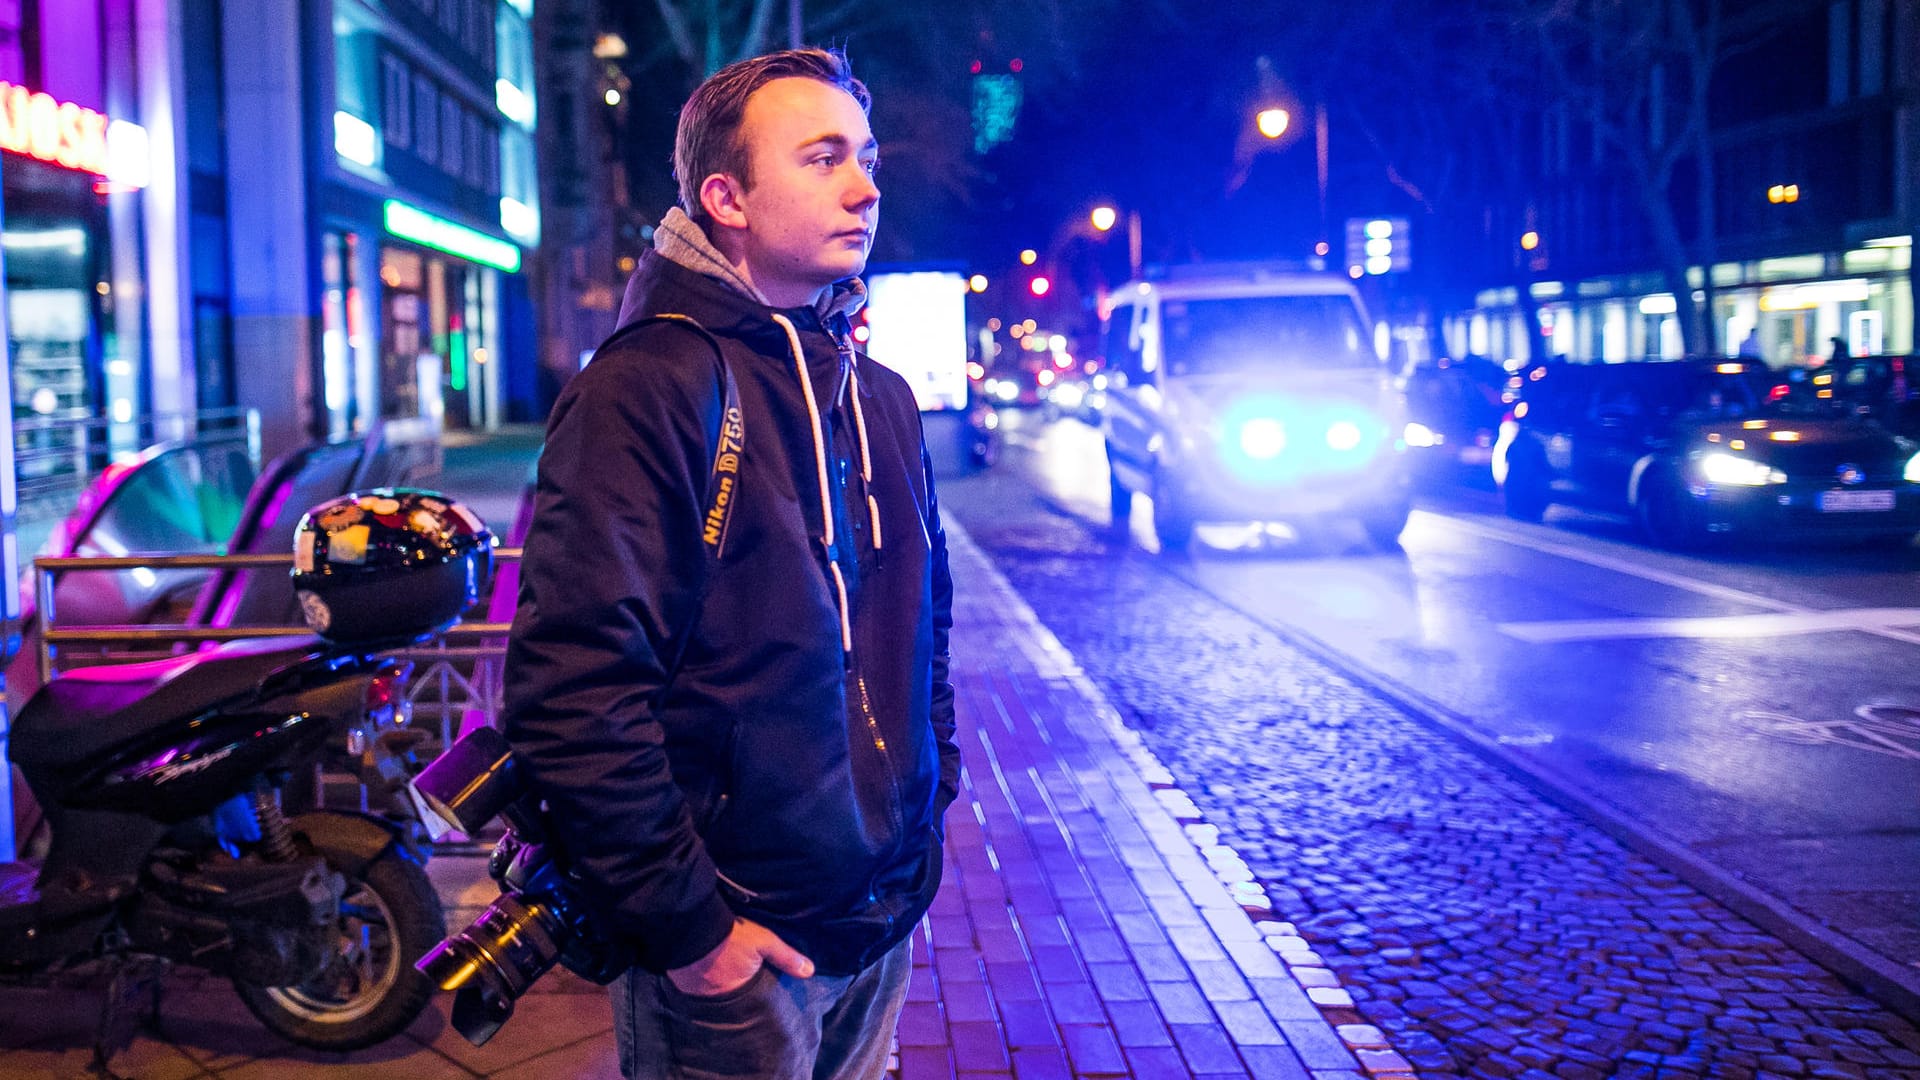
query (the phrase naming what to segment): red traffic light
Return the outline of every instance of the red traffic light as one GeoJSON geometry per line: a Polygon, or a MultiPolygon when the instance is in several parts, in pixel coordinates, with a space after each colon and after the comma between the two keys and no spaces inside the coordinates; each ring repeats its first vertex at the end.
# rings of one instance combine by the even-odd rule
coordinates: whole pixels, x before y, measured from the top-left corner
{"type": "Polygon", "coordinates": [[[1051,285],[1050,279],[1043,275],[1038,275],[1031,279],[1029,286],[1031,293],[1036,297],[1045,295],[1050,291],[1051,285]]]}

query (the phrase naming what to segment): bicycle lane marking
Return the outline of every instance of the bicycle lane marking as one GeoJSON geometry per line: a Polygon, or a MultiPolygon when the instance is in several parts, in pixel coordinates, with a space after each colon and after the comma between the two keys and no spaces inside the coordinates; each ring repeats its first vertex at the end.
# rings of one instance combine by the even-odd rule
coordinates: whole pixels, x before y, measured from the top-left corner
{"type": "Polygon", "coordinates": [[[1856,707],[1852,719],[1835,721],[1808,720],[1788,713],[1760,710],[1739,714],[1739,720],[1757,733],[1789,742],[1806,745],[1832,744],[1883,754],[1910,761],[1920,761],[1920,709],[1899,705],[1869,704],[1856,707]]]}

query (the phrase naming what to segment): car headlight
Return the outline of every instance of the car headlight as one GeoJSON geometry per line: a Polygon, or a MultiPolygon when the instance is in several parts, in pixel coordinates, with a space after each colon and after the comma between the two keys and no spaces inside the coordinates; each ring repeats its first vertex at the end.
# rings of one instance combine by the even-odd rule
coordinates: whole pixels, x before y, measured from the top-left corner
{"type": "Polygon", "coordinates": [[[1403,433],[1403,440],[1409,447],[1424,448],[1438,445],[1443,441],[1441,436],[1423,424],[1416,422],[1410,422],[1405,425],[1403,433]]]}
{"type": "Polygon", "coordinates": [[[1279,421],[1268,417],[1258,417],[1245,421],[1239,428],[1238,441],[1242,452],[1252,459],[1265,460],[1277,457],[1286,447],[1285,430],[1279,421]]]}
{"type": "Polygon", "coordinates": [[[1359,426],[1352,421],[1342,420],[1330,424],[1326,432],[1325,441],[1330,449],[1341,452],[1350,451],[1359,446],[1363,438],[1363,434],[1359,426]]]}
{"type": "Polygon", "coordinates": [[[1709,483],[1731,486],[1764,486],[1771,483],[1785,483],[1787,478],[1784,473],[1764,463],[1726,453],[1714,452],[1700,458],[1700,472],[1709,483]]]}
{"type": "Polygon", "coordinates": [[[1920,483],[1920,454],[1916,454],[1908,460],[1904,470],[1904,479],[1911,483],[1920,483]]]}

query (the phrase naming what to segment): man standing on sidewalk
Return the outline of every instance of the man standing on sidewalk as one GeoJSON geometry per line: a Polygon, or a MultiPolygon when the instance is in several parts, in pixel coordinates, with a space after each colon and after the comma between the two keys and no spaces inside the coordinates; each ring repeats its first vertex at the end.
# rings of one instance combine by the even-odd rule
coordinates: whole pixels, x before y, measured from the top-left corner
{"type": "Polygon", "coordinates": [[[847,318],[860,304],[879,200],[867,93],[838,52],[794,49],[729,65],[698,88],[681,112],[674,159],[682,206],[669,212],[628,286],[618,331],[562,393],[550,418],[507,664],[506,733],[551,809],[561,848],[611,932],[636,951],[636,965],[612,988],[622,1072],[626,1077],[879,1078],[909,978],[909,937],[941,881],[941,817],[957,790],[959,760],[947,656],[951,591],[945,545],[915,401],[905,381],[851,349],[847,318]]]}

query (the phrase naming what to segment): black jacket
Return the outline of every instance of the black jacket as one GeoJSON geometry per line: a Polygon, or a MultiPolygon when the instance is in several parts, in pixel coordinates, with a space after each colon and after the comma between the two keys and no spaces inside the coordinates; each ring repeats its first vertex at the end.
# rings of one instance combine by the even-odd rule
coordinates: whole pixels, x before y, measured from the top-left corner
{"type": "Polygon", "coordinates": [[[614,931],[636,944],[640,966],[657,971],[691,964],[723,940],[736,912],[773,929],[830,975],[855,973],[906,937],[930,903],[941,879],[940,817],[957,791],[958,754],[947,660],[951,590],[946,554],[917,408],[905,380],[870,360],[844,352],[813,310],[775,311],[651,252],[630,283],[623,327],[560,395],[549,421],[506,668],[506,734],[558,821],[559,842],[614,931]],[[715,563],[702,542],[708,483],[720,436],[725,387],[712,345],[693,329],[664,322],[631,327],[642,316],[669,312],[693,317],[717,338],[737,383],[745,434],[724,547],[715,563]],[[787,333],[792,324],[822,421],[817,444],[787,333]],[[817,448],[824,452],[835,543],[827,549],[817,448]]]}

